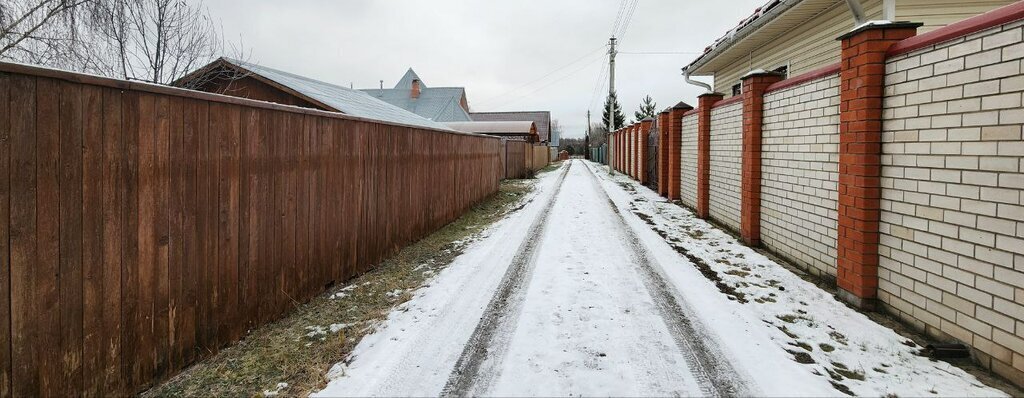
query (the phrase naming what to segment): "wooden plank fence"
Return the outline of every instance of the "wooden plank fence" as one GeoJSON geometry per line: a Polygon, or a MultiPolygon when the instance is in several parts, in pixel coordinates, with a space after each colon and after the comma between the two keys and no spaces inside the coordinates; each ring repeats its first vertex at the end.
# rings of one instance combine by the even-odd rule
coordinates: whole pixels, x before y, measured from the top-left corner
{"type": "Polygon", "coordinates": [[[295,303],[307,300],[331,285],[365,271],[396,250],[450,222],[475,203],[495,192],[504,174],[500,139],[374,122],[336,114],[203,93],[0,63],[0,396],[44,396],[120,394],[137,392],[240,338],[250,329],[281,317],[295,303]]]}

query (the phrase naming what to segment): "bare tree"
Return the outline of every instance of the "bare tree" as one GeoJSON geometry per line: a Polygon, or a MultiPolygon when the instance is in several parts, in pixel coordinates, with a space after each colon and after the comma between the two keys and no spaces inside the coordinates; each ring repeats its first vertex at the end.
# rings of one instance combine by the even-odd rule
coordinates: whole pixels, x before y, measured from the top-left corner
{"type": "Polygon", "coordinates": [[[93,0],[5,0],[0,3],[0,58],[35,64],[44,64],[59,67],[65,67],[77,57],[73,55],[81,48],[80,33],[82,24],[81,11],[93,0]]]}
{"type": "Polygon", "coordinates": [[[106,55],[105,74],[118,76],[124,78],[164,84],[170,83],[222,55],[225,49],[225,41],[218,25],[214,23],[201,3],[192,5],[181,0],[98,0],[93,12],[97,35],[101,40],[96,51],[106,55]]]}

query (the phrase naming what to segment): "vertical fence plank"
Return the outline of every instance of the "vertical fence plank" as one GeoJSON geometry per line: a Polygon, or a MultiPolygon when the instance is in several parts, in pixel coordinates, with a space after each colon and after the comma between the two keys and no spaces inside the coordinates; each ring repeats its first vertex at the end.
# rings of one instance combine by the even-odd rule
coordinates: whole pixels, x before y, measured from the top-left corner
{"type": "Polygon", "coordinates": [[[170,326],[170,295],[171,273],[170,269],[171,223],[172,213],[169,206],[171,193],[170,162],[170,147],[171,121],[174,117],[172,104],[177,98],[166,96],[158,96],[156,102],[156,124],[155,149],[156,153],[155,188],[153,192],[155,196],[154,223],[154,237],[156,241],[156,258],[153,283],[155,287],[153,306],[152,338],[155,356],[153,378],[159,379],[166,375],[170,359],[170,346],[169,342],[170,326]]]}
{"type": "Polygon", "coordinates": [[[12,314],[10,305],[12,292],[10,281],[11,274],[10,263],[10,236],[9,232],[10,214],[10,183],[11,155],[10,148],[11,138],[10,129],[12,128],[11,115],[9,111],[10,99],[11,76],[7,74],[0,74],[0,397],[8,397],[12,395],[11,388],[12,378],[11,341],[11,318],[12,314]]]}
{"type": "Polygon", "coordinates": [[[137,239],[138,253],[137,262],[133,265],[138,269],[135,291],[138,296],[137,314],[134,321],[130,323],[136,334],[131,338],[135,341],[136,354],[134,358],[133,385],[141,385],[151,380],[155,371],[157,358],[154,339],[155,331],[155,313],[158,253],[157,199],[159,186],[157,167],[156,112],[156,96],[144,94],[139,97],[137,138],[138,150],[138,180],[137,239]]]}
{"type": "Polygon", "coordinates": [[[120,90],[105,88],[102,92],[102,112],[103,116],[102,133],[102,189],[103,295],[103,331],[100,345],[103,350],[103,391],[111,396],[124,392],[122,381],[123,374],[121,363],[123,357],[121,353],[122,305],[122,252],[124,232],[122,216],[125,208],[126,184],[123,179],[126,156],[122,131],[122,107],[120,90]]]}
{"type": "Polygon", "coordinates": [[[59,182],[59,269],[59,276],[60,344],[62,372],[60,391],[70,394],[82,391],[83,317],[82,229],[83,225],[82,205],[83,195],[82,178],[83,155],[82,108],[81,85],[61,81],[60,90],[59,182]]]}
{"type": "Polygon", "coordinates": [[[182,246],[182,298],[179,303],[178,317],[182,320],[180,330],[182,349],[182,363],[187,364],[192,363],[201,353],[197,347],[201,347],[197,327],[199,320],[198,286],[200,279],[200,269],[199,261],[200,247],[197,208],[198,196],[197,192],[198,131],[205,121],[202,117],[202,111],[205,107],[204,103],[194,100],[186,100],[183,105],[181,141],[182,153],[180,169],[182,188],[182,231],[183,235],[182,246]]]}
{"type": "Polygon", "coordinates": [[[81,390],[84,396],[97,396],[103,394],[106,374],[103,342],[104,331],[103,322],[104,309],[103,224],[103,109],[102,88],[93,86],[82,86],[82,155],[81,178],[78,182],[82,188],[82,200],[81,204],[82,224],[81,234],[82,240],[83,309],[82,314],[82,365],[83,385],[81,390]]]}
{"type": "MultiPolygon", "coordinates": [[[[139,384],[142,365],[140,359],[140,332],[142,323],[139,282],[140,278],[139,259],[140,249],[139,245],[140,235],[139,227],[140,171],[140,137],[146,131],[143,127],[142,107],[143,97],[139,92],[128,91],[122,97],[122,112],[124,149],[124,180],[127,181],[124,193],[121,232],[123,236],[122,260],[122,312],[121,339],[123,358],[122,376],[127,391],[139,384]]],[[[151,113],[151,104],[146,111],[151,113]]],[[[151,124],[145,128],[151,128],[151,124]]]]}
{"type": "Polygon", "coordinates": [[[220,313],[218,337],[220,341],[231,341],[233,336],[240,335],[235,326],[241,319],[237,311],[238,251],[238,217],[239,173],[238,168],[239,156],[239,110],[237,106],[215,105],[216,113],[221,116],[211,120],[211,133],[216,142],[216,152],[218,183],[218,302],[220,313]]]}
{"type": "Polygon", "coordinates": [[[243,244],[239,254],[244,260],[240,265],[241,288],[240,309],[246,320],[243,326],[247,330],[253,328],[258,320],[259,297],[257,288],[259,281],[255,266],[258,262],[258,255],[260,248],[258,240],[258,230],[260,213],[255,209],[260,178],[258,171],[257,155],[259,147],[259,134],[260,126],[259,113],[256,109],[244,108],[241,114],[242,129],[241,133],[242,141],[241,175],[243,179],[240,204],[240,238],[243,244]]]}
{"type": "Polygon", "coordinates": [[[37,343],[38,323],[34,292],[37,269],[36,228],[37,221],[36,184],[37,161],[36,156],[36,110],[37,91],[36,78],[24,76],[11,76],[10,103],[10,142],[11,168],[10,220],[11,328],[12,363],[18,363],[12,370],[12,396],[38,396],[40,392],[36,371],[40,362],[34,351],[37,343]]]}
{"type": "Polygon", "coordinates": [[[217,247],[217,212],[218,204],[216,159],[214,149],[217,142],[211,127],[214,121],[223,117],[221,109],[211,104],[205,104],[199,125],[198,138],[198,187],[199,199],[197,200],[201,250],[199,255],[201,264],[200,277],[202,282],[199,292],[199,300],[203,302],[203,317],[200,327],[202,329],[204,354],[212,354],[218,351],[221,344],[217,339],[220,305],[218,291],[217,247]]]}
{"type": "Polygon", "coordinates": [[[59,262],[60,238],[59,228],[60,138],[60,90],[59,83],[55,80],[40,78],[37,82],[36,130],[37,150],[37,182],[36,195],[37,253],[35,289],[36,308],[38,341],[36,346],[37,368],[41,394],[46,396],[63,395],[62,387],[61,342],[59,295],[60,266],[59,262]]]}
{"type": "Polygon", "coordinates": [[[184,205],[185,199],[184,194],[187,178],[187,172],[183,166],[185,153],[184,142],[184,102],[182,98],[172,97],[169,105],[167,145],[168,149],[167,166],[167,190],[164,194],[168,201],[167,228],[168,241],[167,245],[168,259],[167,277],[168,281],[167,324],[168,332],[166,336],[168,372],[172,372],[184,366],[186,317],[183,311],[187,306],[185,295],[185,257],[184,205]]]}

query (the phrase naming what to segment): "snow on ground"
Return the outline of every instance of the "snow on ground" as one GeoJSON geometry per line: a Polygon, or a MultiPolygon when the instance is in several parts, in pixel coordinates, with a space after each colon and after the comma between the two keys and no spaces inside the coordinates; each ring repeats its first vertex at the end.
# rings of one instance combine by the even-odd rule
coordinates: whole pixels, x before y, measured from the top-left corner
{"type": "MultiPolygon", "coordinates": [[[[668,274],[691,302],[700,301],[687,286],[695,287],[695,276],[711,275],[720,281],[716,287],[704,276],[699,285],[730,299],[727,303],[717,303],[715,308],[704,308],[701,314],[707,324],[715,330],[744,367],[753,372],[766,367],[760,354],[738,346],[742,338],[738,333],[733,339],[722,336],[743,323],[746,336],[768,336],[777,351],[784,351],[816,378],[826,380],[837,390],[863,396],[1006,396],[1003,392],[986,386],[964,371],[950,364],[918,355],[921,347],[836,300],[833,296],[801,278],[683,208],[668,202],[656,193],[621,175],[609,176],[605,167],[590,163],[618,208],[633,215],[631,222],[644,232],[646,242],[651,248],[667,246],[685,257],[692,256],[689,268],[678,262],[668,274]],[[730,313],[736,318],[715,316],[724,312],[730,313]]],[[[786,383],[805,382],[794,380],[779,380],[783,389],[786,383]]]]}
{"type": "Polygon", "coordinates": [[[737,386],[732,395],[781,396],[835,396],[843,393],[876,396],[1000,396],[1005,394],[985,386],[958,368],[916,355],[920,347],[840,303],[828,294],[710,225],[623,176],[611,176],[596,164],[573,160],[555,172],[543,174],[525,206],[490,228],[450,265],[441,271],[357,345],[350,358],[332,368],[329,385],[315,396],[427,396],[449,391],[454,369],[472,370],[471,395],[707,395],[723,392],[708,386],[722,380],[737,386]],[[511,265],[521,257],[536,220],[547,222],[519,284],[498,316],[488,313],[511,265]],[[474,345],[487,343],[480,367],[457,367],[474,345]],[[493,336],[479,340],[481,326],[493,325],[493,336]],[[563,183],[559,177],[569,167],[563,183]]]}
{"type": "Polygon", "coordinates": [[[347,361],[335,365],[328,376],[332,379],[327,387],[314,396],[413,396],[438,395],[448,380],[449,375],[516,251],[531,223],[543,207],[546,197],[552,193],[558,172],[541,174],[533,192],[525,199],[525,206],[484,231],[480,239],[466,248],[464,253],[430,280],[425,287],[415,292],[412,299],[393,311],[377,331],[363,338],[347,361]]]}

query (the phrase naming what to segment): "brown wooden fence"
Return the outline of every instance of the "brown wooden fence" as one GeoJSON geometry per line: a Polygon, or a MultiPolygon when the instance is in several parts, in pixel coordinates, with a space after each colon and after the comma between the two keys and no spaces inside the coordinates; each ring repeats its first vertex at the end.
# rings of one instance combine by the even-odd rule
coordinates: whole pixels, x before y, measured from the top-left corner
{"type": "Polygon", "coordinates": [[[547,166],[551,162],[550,155],[550,148],[545,145],[532,145],[531,150],[530,166],[533,171],[537,171],[547,166]]]}
{"type": "Polygon", "coordinates": [[[504,142],[506,158],[505,178],[526,178],[530,176],[532,171],[529,166],[529,160],[528,155],[531,148],[531,144],[524,141],[508,140],[504,142]]]}
{"type": "Polygon", "coordinates": [[[290,307],[323,291],[325,287],[367,270],[400,247],[452,221],[471,205],[496,191],[502,174],[500,139],[378,123],[330,113],[188,91],[0,63],[0,397],[135,392],[240,338],[246,331],[282,316],[290,307]]]}

